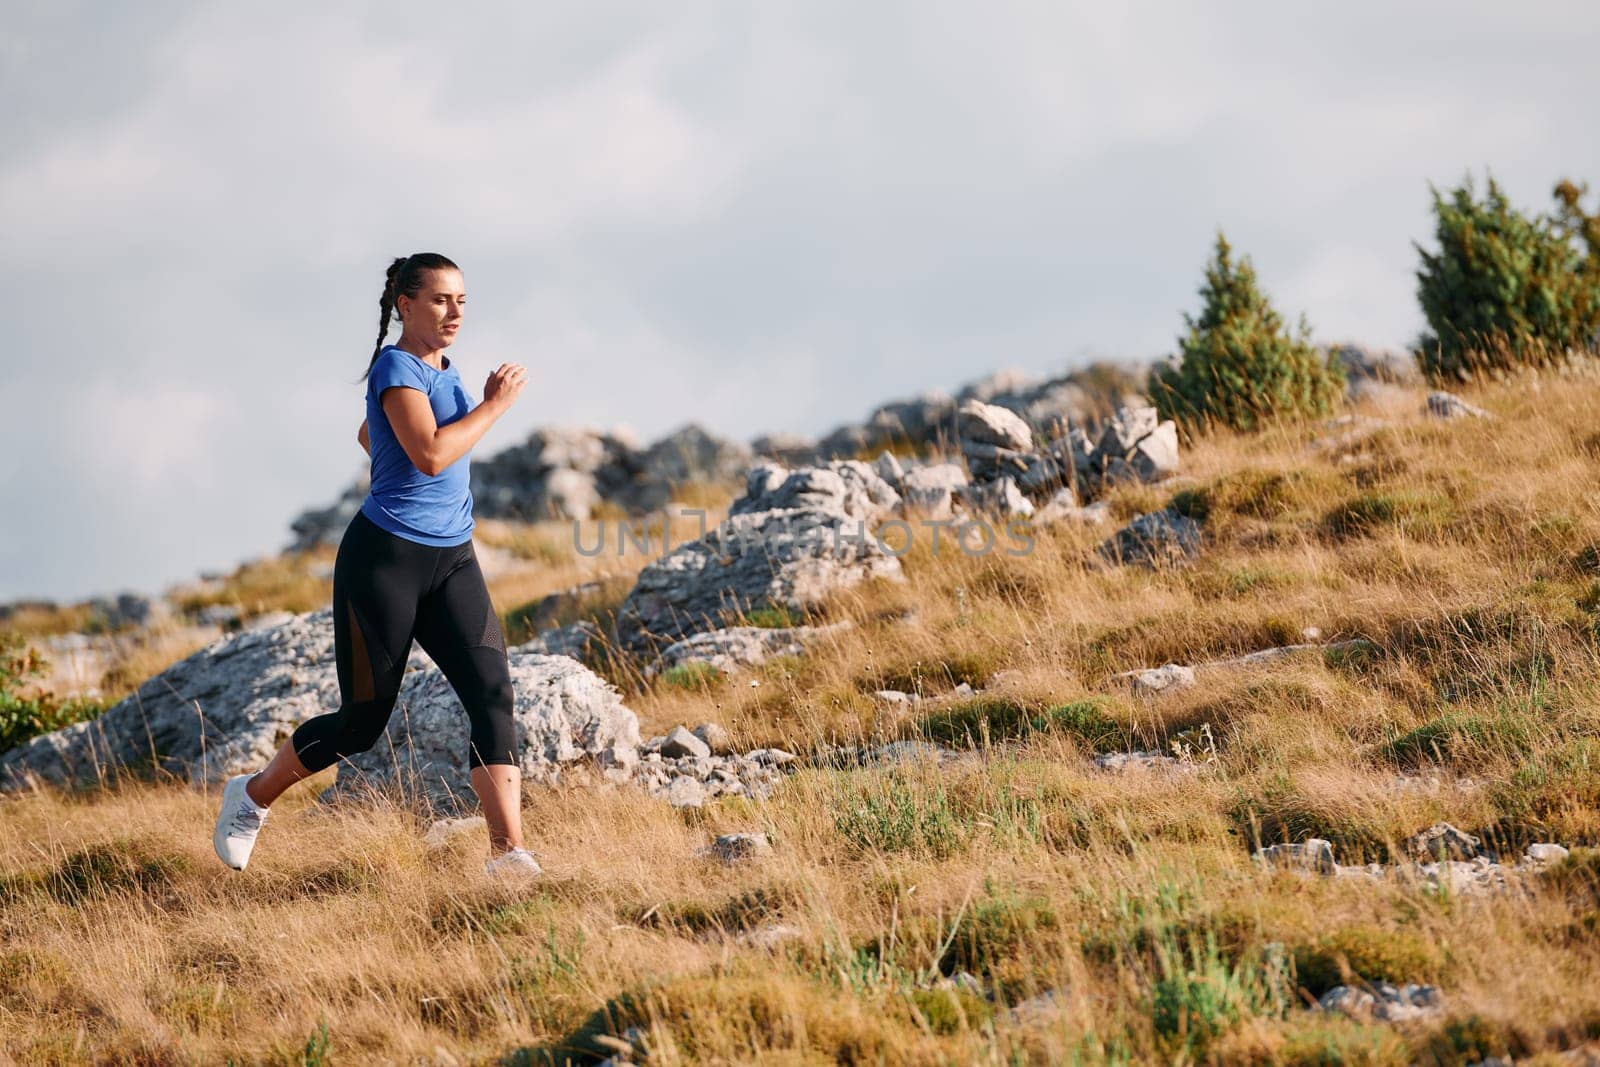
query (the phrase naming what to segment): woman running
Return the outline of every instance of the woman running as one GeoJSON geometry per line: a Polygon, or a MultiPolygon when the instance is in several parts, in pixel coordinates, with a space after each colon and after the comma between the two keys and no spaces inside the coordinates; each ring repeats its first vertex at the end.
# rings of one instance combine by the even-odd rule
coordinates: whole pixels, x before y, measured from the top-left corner
{"type": "Polygon", "coordinates": [[[377,343],[367,372],[366,415],[356,438],[371,457],[371,491],[346,529],[336,555],[332,595],[336,666],[342,701],[339,710],[304,720],[263,770],[227,779],[214,835],[215,851],[228,866],[243,871],[272,803],[294,783],[374,744],[382,737],[399,692],[413,639],[431,656],[458,695],[470,721],[469,773],[489,827],[491,856],[485,863],[490,874],[539,874],[536,858],[523,847],[512,687],[504,641],[471,540],[474,523],[469,482],[469,452],[491,425],[509,410],[526,382],[524,366],[504,363],[487,377],[482,403],[473,404],[445,350],[455,341],[463,317],[465,296],[461,271],[451,260],[434,252],[395,259],[387,271],[377,343]],[[403,330],[396,344],[384,345],[392,313],[398,313],[403,330]]]}

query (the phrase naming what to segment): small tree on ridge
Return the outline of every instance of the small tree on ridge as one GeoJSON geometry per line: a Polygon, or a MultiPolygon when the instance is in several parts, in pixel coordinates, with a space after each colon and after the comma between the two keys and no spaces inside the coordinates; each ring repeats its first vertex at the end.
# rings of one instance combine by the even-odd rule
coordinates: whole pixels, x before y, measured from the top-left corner
{"type": "Polygon", "coordinates": [[[1152,375],[1151,396],[1162,417],[1175,419],[1192,431],[1214,422],[1247,432],[1276,420],[1329,414],[1341,400],[1345,386],[1343,369],[1318,352],[1309,342],[1309,327],[1302,316],[1297,330],[1291,333],[1258,285],[1249,257],[1234,258],[1225,236],[1219,232],[1212,261],[1208,264],[1201,289],[1202,309],[1199,318],[1183,315],[1189,332],[1179,340],[1180,358],[1176,365],[1157,367],[1152,375]]]}

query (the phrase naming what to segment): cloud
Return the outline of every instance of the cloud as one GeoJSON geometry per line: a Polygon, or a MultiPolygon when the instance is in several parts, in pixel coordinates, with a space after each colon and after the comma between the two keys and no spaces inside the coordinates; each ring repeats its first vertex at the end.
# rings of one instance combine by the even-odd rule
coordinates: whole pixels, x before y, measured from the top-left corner
{"type": "Polygon", "coordinates": [[[0,492],[35,509],[0,540],[0,594],[76,597],[117,585],[147,588],[283,546],[294,513],[332,498],[362,460],[352,441],[387,258],[423,248],[444,251],[466,267],[471,314],[456,356],[473,391],[499,361],[528,363],[534,379],[517,409],[478,446],[485,454],[548,422],[628,423],[648,439],[693,419],[720,433],[821,432],[890,398],[958,384],[1003,365],[1050,373],[1090,355],[1152,357],[1171,349],[1218,226],[1255,261],[1269,293],[1324,334],[1402,344],[1419,328],[1410,271],[1429,224],[1426,187],[1490,163],[1520,204],[1542,207],[1556,177],[1600,173],[1600,145],[1581,137],[1600,78],[1587,54],[1600,14],[1575,2],[1527,13],[1482,3],[1430,8],[1031,4],[976,9],[940,4],[475,5],[450,11],[414,2],[255,9],[176,2],[127,6],[23,4],[0,42],[0,91],[30,104],[0,116],[0,232],[7,233],[8,390],[27,399],[0,430],[0,449],[30,459],[1,469],[0,492]]]}

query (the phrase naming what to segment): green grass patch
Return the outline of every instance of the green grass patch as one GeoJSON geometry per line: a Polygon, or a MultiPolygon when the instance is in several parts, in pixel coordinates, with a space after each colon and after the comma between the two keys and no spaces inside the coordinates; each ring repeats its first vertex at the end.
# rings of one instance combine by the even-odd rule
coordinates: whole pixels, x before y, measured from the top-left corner
{"type": "Polygon", "coordinates": [[[1360,493],[1327,512],[1323,517],[1321,527],[1326,536],[1340,540],[1369,535],[1389,528],[1409,536],[1426,539],[1437,537],[1446,531],[1454,515],[1454,510],[1448,498],[1440,493],[1415,490],[1398,489],[1386,491],[1372,491],[1360,493]]]}
{"type": "Polygon", "coordinates": [[[1293,950],[1296,979],[1311,995],[1318,997],[1340,985],[1386,981],[1398,985],[1408,982],[1438,982],[1446,973],[1446,961],[1439,946],[1413,930],[1386,929],[1365,925],[1347,927],[1321,936],[1308,943],[1296,945],[1293,950]]]}
{"type": "Polygon", "coordinates": [[[723,672],[711,664],[697,661],[676,665],[662,672],[660,676],[661,682],[668,687],[689,690],[707,688],[723,677],[723,672]]]}
{"type": "Polygon", "coordinates": [[[922,721],[922,731],[930,740],[955,747],[983,747],[998,742],[1024,739],[1034,734],[1063,733],[1075,736],[1093,751],[1109,751],[1121,742],[1126,732],[1123,726],[1106,714],[1102,701],[1086,700],[1049,708],[1032,708],[1015,701],[983,698],[936,711],[922,721]]]}

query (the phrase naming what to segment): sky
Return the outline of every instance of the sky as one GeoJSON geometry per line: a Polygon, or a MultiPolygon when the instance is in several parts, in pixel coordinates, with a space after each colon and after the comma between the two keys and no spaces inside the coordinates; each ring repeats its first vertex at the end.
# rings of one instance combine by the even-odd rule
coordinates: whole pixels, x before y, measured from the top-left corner
{"type": "Polygon", "coordinates": [[[1420,331],[1414,242],[1431,243],[1430,191],[1490,170],[1522,210],[1544,210],[1560,177],[1600,181],[1593,103],[1600,98],[1600,6],[1584,3],[901,3],[265,4],[8,2],[1,31],[0,282],[13,335],[1,354],[6,417],[0,421],[0,600],[147,593],[283,549],[298,512],[330,503],[367,463],[356,440],[386,263],[414,251],[442,251],[464,268],[468,315],[451,354],[473,396],[502,361],[527,365],[529,385],[473,452],[485,458],[551,423],[630,428],[647,442],[692,420],[726,437],[823,432],[887,402],[1014,367],[1043,377],[1098,358],[1152,360],[1172,352],[1218,228],[1249,257],[1279,310],[1308,318],[1316,338],[1403,346],[1420,331]]]}

